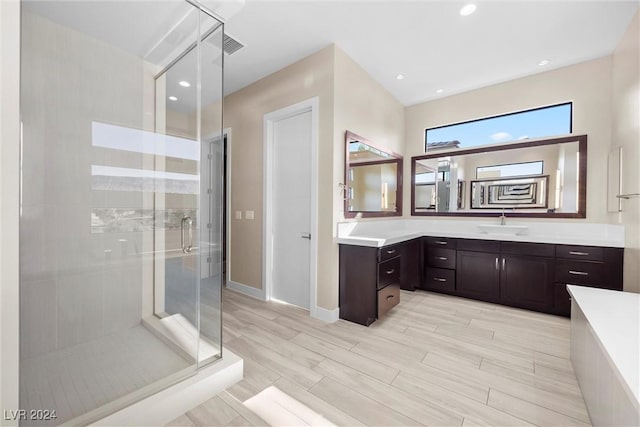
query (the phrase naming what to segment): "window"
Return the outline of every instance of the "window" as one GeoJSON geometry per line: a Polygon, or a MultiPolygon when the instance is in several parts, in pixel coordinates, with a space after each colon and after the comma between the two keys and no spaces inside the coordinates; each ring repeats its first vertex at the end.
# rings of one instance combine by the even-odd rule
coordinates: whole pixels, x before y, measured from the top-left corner
{"type": "Polygon", "coordinates": [[[468,148],[481,145],[511,142],[515,140],[522,140],[568,134],[572,132],[572,102],[565,103],[495,116],[426,129],[425,134],[425,152],[441,148],[468,148]]]}

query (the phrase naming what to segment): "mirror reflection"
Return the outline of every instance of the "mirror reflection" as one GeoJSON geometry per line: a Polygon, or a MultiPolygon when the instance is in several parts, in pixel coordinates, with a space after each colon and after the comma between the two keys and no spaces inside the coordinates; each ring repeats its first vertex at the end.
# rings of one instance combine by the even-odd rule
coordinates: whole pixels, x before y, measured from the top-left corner
{"type": "Polygon", "coordinates": [[[530,216],[584,217],[586,212],[586,135],[580,136],[556,138],[465,150],[451,151],[412,158],[413,191],[412,196],[412,215],[489,215],[506,210],[515,215],[530,216]]]}
{"type": "Polygon", "coordinates": [[[345,187],[345,218],[357,217],[390,216],[401,215],[402,174],[402,156],[395,153],[347,130],[345,140],[346,144],[345,187]]]}

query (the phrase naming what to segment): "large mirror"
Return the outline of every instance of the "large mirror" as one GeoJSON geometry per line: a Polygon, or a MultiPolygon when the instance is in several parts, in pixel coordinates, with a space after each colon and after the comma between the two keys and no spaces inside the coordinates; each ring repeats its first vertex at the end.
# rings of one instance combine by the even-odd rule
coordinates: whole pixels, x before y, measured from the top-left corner
{"type": "Polygon", "coordinates": [[[345,218],[363,217],[402,216],[402,156],[351,132],[346,131],[345,136],[346,153],[345,178],[345,218]]]}
{"type": "Polygon", "coordinates": [[[535,140],[462,150],[450,149],[419,156],[412,157],[412,215],[479,216],[493,216],[504,212],[509,216],[579,218],[586,218],[587,135],[578,135],[535,140]]]}

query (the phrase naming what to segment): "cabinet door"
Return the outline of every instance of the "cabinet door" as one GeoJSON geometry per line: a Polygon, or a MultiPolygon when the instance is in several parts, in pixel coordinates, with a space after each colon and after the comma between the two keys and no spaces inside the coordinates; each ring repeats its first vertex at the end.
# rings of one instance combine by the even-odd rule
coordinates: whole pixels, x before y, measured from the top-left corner
{"type": "Polygon", "coordinates": [[[553,302],[553,259],[543,257],[508,255],[503,255],[500,261],[501,276],[500,283],[500,303],[530,309],[548,312],[552,310],[553,302]]]}
{"type": "Polygon", "coordinates": [[[571,301],[570,296],[566,288],[567,285],[563,283],[555,283],[553,286],[553,312],[556,314],[561,315],[566,317],[570,317],[571,307],[571,301]]]}
{"type": "Polygon", "coordinates": [[[457,250],[456,286],[457,294],[462,296],[492,302],[497,302],[499,298],[499,282],[500,278],[499,253],[492,253],[465,251],[457,250]]]}
{"type": "Polygon", "coordinates": [[[400,285],[401,289],[413,291],[417,288],[419,288],[421,283],[421,267],[422,247],[420,239],[414,239],[407,242],[403,243],[401,253],[402,262],[401,262],[400,285]]]}

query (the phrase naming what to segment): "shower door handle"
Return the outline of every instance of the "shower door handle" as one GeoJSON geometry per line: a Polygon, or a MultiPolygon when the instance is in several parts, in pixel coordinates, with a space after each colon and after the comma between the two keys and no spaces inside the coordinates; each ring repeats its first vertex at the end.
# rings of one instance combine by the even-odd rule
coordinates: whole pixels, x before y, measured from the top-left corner
{"type": "Polygon", "coordinates": [[[191,252],[193,248],[193,235],[192,226],[193,220],[188,216],[184,216],[181,221],[181,246],[183,253],[187,254],[191,252]],[[189,232],[188,233],[188,245],[185,241],[185,231],[189,232]]]}

